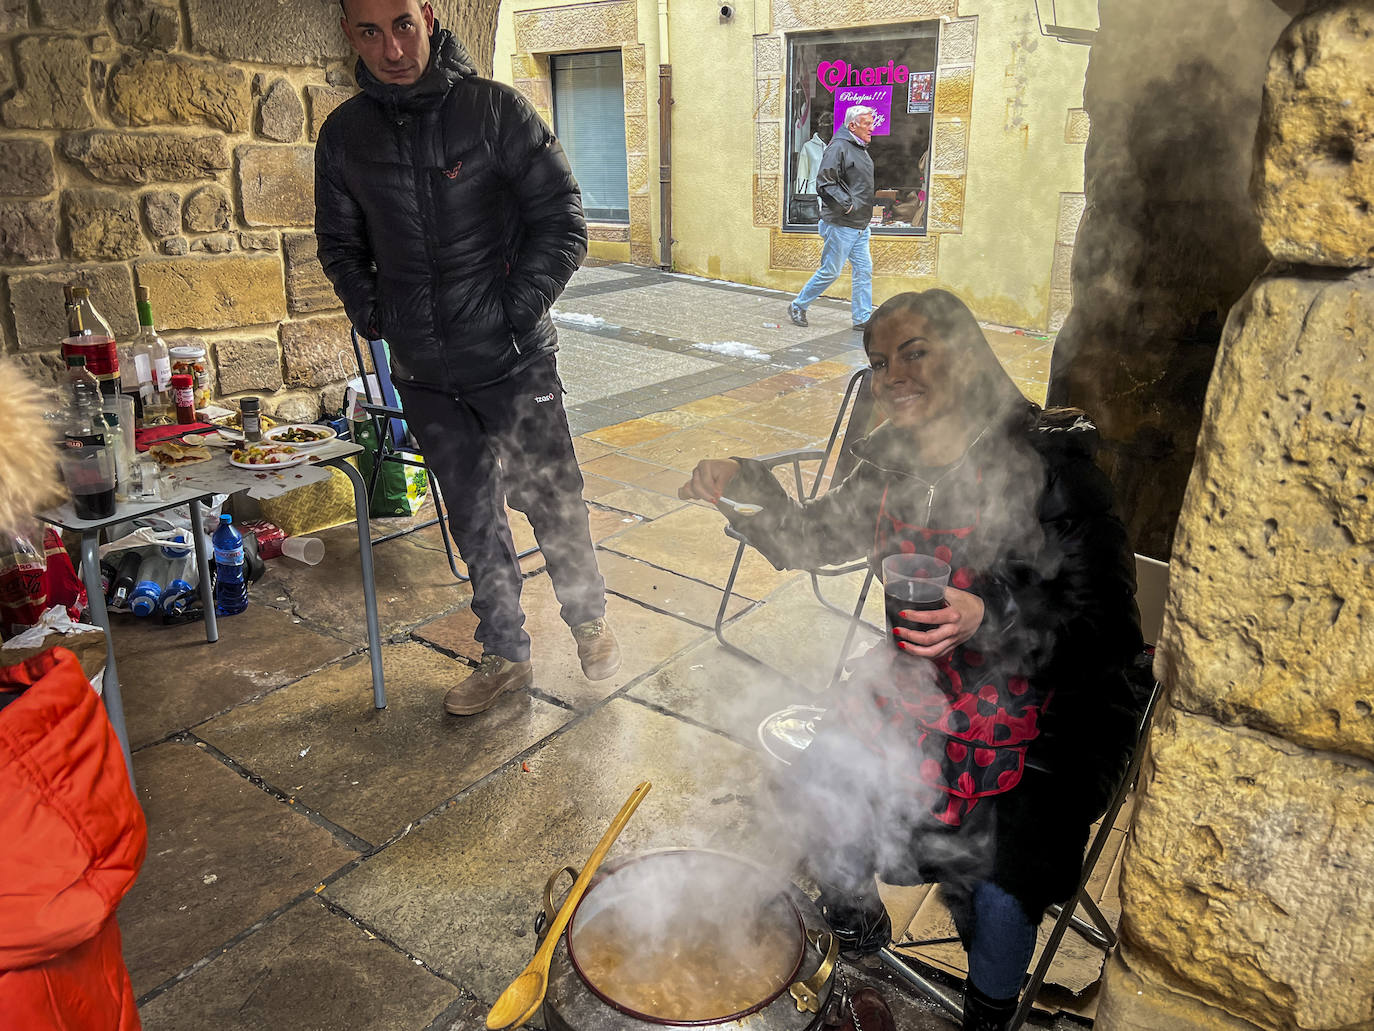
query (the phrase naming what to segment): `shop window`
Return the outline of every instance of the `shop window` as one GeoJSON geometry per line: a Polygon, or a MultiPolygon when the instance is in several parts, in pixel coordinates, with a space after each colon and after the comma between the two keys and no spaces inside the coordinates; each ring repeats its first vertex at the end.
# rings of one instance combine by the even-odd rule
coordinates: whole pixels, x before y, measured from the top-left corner
{"type": "Polygon", "coordinates": [[[553,56],[551,60],[554,130],[564,148],[581,189],[585,214],[588,220],[629,223],[629,214],[623,84],[621,52],[612,51],[553,56]]]}
{"type": "Polygon", "coordinates": [[[835,129],[844,126],[844,114],[850,106],[865,105],[878,111],[869,151],[873,160],[878,200],[874,208],[872,226],[874,233],[924,236],[927,218],[932,117],[939,22],[926,20],[895,27],[803,34],[788,36],[788,101],[785,230],[813,230],[821,212],[815,183],[823,152],[835,129]]]}

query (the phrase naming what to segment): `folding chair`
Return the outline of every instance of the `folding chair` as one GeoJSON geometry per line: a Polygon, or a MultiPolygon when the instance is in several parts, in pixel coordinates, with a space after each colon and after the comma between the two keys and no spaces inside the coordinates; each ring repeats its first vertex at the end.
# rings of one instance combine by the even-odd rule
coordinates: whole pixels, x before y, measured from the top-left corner
{"type": "MultiPolygon", "coordinates": [[[[1136,784],[1145,751],[1150,726],[1161,688],[1145,667],[1146,682],[1137,685],[1145,699],[1132,756],[1125,773],[1087,848],[1072,905],[1053,906],[1047,911],[1055,920],[1040,956],[1021,995],[1021,1000],[1009,1026],[1011,1031],[1021,1028],[1027,1019],[1065,934],[1071,929],[1100,950],[1111,952],[1118,940],[1115,930],[1085,889],[1106,845],[1119,813],[1136,784]],[[1086,920],[1077,914],[1080,910],[1087,916],[1086,920]]],[[[1144,556],[1136,555],[1137,599],[1145,640],[1152,643],[1158,638],[1167,592],[1168,564],[1144,556]]],[[[903,980],[932,1000],[956,1020],[963,1021],[962,998],[948,987],[927,977],[890,948],[883,948],[878,955],[903,980]]],[[[915,942],[910,945],[937,944],[933,942],[915,942]]]]}
{"type": "MultiPolygon", "coordinates": [[[[755,459],[770,469],[791,466],[798,499],[813,500],[819,495],[829,470],[829,484],[837,484],[846,477],[856,463],[850,446],[872,430],[876,411],[872,392],[871,369],[864,367],[851,376],[824,449],[791,449],[755,459]],[[805,489],[802,466],[806,462],[818,462],[815,477],[809,489],[805,489]]],[[[813,592],[823,606],[849,619],[849,627],[831,683],[840,677],[854,635],[862,624],[880,635],[883,631],[861,617],[874,576],[873,569],[865,559],[838,566],[826,566],[808,571],[813,592]],[[820,578],[846,575],[863,569],[866,573],[857,601],[851,611],[830,601],[821,590],[820,578]]],[[[766,666],[763,660],[729,641],[724,634],[725,617],[744,555],[750,543],[745,532],[727,523],[724,533],[739,543],[715,620],[714,631],[718,642],[730,652],[766,666]]]]}
{"type": "Polygon", "coordinates": [[[449,567],[454,577],[461,582],[468,582],[470,578],[459,570],[457,556],[451,540],[439,485],[425,462],[417,444],[405,423],[403,410],[391,376],[386,342],[380,339],[364,341],[354,328],[352,332],[352,344],[366,400],[360,406],[369,418],[376,443],[372,458],[372,468],[368,486],[369,499],[374,496],[383,463],[388,462],[424,469],[435,508],[436,516],[424,522],[371,539],[376,545],[433,525],[439,526],[449,567]],[[368,350],[364,359],[364,342],[368,350]],[[374,371],[369,375],[369,365],[374,371]]]}

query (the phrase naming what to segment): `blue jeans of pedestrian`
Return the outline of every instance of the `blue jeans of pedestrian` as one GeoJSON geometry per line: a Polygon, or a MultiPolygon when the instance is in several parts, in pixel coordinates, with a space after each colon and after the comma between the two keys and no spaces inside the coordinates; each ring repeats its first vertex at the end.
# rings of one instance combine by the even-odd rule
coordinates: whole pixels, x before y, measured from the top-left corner
{"type": "Polygon", "coordinates": [[[795,306],[804,310],[833,283],[840,274],[847,260],[852,272],[852,296],[851,300],[852,322],[857,325],[866,322],[872,313],[872,266],[869,243],[871,234],[869,228],[858,229],[834,225],[822,220],[818,224],[818,231],[823,241],[821,265],[794,300],[795,306]]]}

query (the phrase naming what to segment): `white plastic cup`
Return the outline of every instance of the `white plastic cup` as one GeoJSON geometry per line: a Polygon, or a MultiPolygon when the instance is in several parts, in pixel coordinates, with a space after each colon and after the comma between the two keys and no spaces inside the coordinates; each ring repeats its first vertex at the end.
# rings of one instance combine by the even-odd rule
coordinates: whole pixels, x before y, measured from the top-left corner
{"type": "Polygon", "coordinates": [[[281,542],[281,553],[286,556],[311,566],[317,565],[323,558],[325,554],[325,547],[324,542],[317,538],[303,537],[286,537],[281,542]]]}

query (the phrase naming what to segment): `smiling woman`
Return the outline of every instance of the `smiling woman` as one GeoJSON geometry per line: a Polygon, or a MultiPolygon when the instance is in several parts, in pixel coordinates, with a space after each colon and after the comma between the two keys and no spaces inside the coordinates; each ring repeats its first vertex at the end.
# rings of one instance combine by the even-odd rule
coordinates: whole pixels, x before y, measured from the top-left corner
{"type": "Polygon", "coordinates": [[[876,571],[892,555],[926,556],[951,570],[940,608],[894,609],[889,641],[850,663],[853,671],[812,744],[792,766],[779,812],[810,814],[797,845],[822,889],[821,904],[844,949],[871,952],[888,943],[891,928],[874,886],[874,874],[893,884],[940,881],[970,958],[965,1028],[1001,1028],[1011,1016],[1044,908],[1073,894],[1089,827],[1114,789],[1134,737],[1136,700],[1124,673],[1142,647],[1133,598],[1132,560],[1107,481],[1092,461],[1096,432],[1080,411],[1044,411],[1024,397],[1001,367],[969,309],[948,291],[898,294],[876,310],[864,334],[875,398],[889,420],[852,448],[858,464],[843,482],[803,505],[791,500],[766,466],[742,457],[701,462],[681,494],[720,503],[722,492],[761,509],[745,519],[736,507],[721,510],[777,568],[813,569],[867,556],[876,571]]]}

